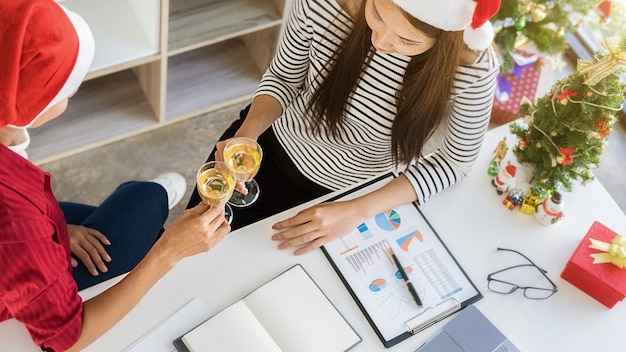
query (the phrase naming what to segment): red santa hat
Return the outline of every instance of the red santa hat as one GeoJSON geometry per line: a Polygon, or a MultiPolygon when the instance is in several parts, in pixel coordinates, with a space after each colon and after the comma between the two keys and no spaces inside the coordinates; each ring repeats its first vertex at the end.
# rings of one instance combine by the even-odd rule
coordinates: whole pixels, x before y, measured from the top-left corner
{"type": "Polygon", "coordinates": [[[511,177],[515,177],[516,173],[516,167],[513,165],[509,163],[505,168],[505,172],[511,177]]]}
{"type": "Polygon", "coordinates": [[[68,97],[76,91],[86,75],[94,54],[94,42],[92,34],[87,24],[80,16],[51,0],[0,0],[0,129],[7,126],[28,127],[45,111],[68,97]]]}
{"type": "Polygon", "coordinates": [[[447,31],[464,31],[463,37],[465,42],[471,50],[484,50],[492,43],[495,35],[492,25],[488,20],[499,11],[500,4],[500,0],[442,0],[438,1],[432,0],[392,0],[396,5],[419,20],[437,28],[447,31]]]}

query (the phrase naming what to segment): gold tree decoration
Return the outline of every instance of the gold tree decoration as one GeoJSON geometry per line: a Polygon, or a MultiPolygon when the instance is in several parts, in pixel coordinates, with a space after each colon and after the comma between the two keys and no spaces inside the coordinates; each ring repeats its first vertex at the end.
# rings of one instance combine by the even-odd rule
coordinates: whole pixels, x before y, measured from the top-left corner
{"type": "Polygon", "coordinates": [[[588,61],[579,60],[577,70],[565,78],[556,82],[547,95],[538,99],[535,104],[527,100],[522,103],[520,114],[523,118],[523,123],[515,122],[510,125],[510,130],[519,140],[513,151],[520,164],[532,166],[531,193],[540,198],[546,198],[556,191],[564,190],[571,191],[573,179],[580,181],[584,184],[594,179],[592,169],[599,167],[601,154],[607,143],[608,138],[622,108],[626,84],[619,78],[626,65],[626,40],[620,41],[614,38],[602,43],[607,52],[597,52],[592,60],[588,61]]]}

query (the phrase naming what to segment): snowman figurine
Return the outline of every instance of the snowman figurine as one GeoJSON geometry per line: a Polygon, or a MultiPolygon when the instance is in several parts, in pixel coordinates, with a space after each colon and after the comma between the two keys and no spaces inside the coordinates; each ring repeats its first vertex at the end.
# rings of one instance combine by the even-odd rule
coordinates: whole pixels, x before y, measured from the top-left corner
{"type": "Polygon", "coordinates": [[[551,197],[545,200],[538,205],[535,209],[534,215],[536,220],[543,225],[548,225],[553,224],[557,222],[562,219],[564,215],[563,210],[563,204],[560,193],[554,192],[551,197]]]}
{"type": "Polygon", "coordinates": [[[507,192],[515,186],[516,167],[508,162],[504,168],[501,168],[492,181],[492,183],[496,188],[497,193],[500,195],[507,192]]]}

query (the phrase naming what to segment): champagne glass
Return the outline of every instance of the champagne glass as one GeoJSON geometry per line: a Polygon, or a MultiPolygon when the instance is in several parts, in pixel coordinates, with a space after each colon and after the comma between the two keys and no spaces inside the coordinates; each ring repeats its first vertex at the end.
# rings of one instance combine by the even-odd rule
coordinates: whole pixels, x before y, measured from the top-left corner
{"type": "Polygon", "coordinates": [[[256,201],[259,195],[259,188],[258,184],[253,178],[258,172],[263,154],[261,147],[255,140],[244,137],[234,137],[224,147],[224,161],[229,164],[235,172],[236,176],[238,182],[244,182],[249,193],[245,195],[235,190],[229,202],[232,206],[239,207],[245,207],[250,205],[256,201]]]}
{"type": "Polygon", "coordinates": [[[200,196],[205,203],[212,207],[223,205],[225,206],[225,217],[229,224],[232,222],[233,214],[232,210],[227,203],[229,199],[232,195],[235,188],[236,180],[236,176],[234,170],[226,163],[219,161],[212,161],[206,163],[200,167],[197,173],[197,188],[200,196]]]}

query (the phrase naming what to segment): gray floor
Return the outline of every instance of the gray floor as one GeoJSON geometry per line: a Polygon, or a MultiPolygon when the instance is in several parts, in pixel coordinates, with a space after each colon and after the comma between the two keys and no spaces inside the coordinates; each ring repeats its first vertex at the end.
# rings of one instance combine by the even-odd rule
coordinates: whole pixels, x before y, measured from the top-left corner
{"type": "MultiPolygon", "coordinates": [[[[169,171],[177,171],[187,178],[187,194],[183,200],[170,214],[169,223],[183,211],[195,182],[195,172],[205,159],[224,129],[237,117],[242,104],[238,104],[208,114],[193,118],[156,130],[41,166],[45,170],[53,174],[53,188],[58,200],[79,202],[87,204],[97,205],[119,184],[127,180],[140,179],[149,179],[157,174],[169,171]]],[[[594,173],[624,212],[626,212],[626,187],[623,182],[626,171],[626,121],[620,121],[609,138],[609,144],[602,155],[602,163],[594,173]]]]}

